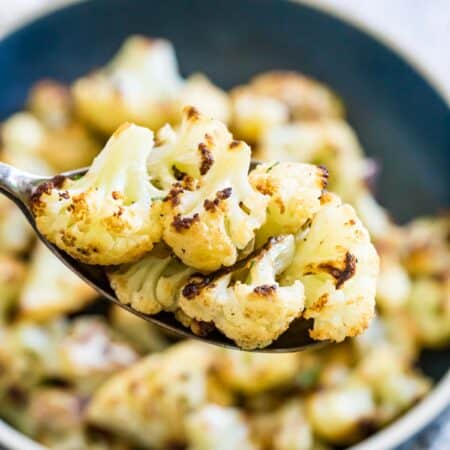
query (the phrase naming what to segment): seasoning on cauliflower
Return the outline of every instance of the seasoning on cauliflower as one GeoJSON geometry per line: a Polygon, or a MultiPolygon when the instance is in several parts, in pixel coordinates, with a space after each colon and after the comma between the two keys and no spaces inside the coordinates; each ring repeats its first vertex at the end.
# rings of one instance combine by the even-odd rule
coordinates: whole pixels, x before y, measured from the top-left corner
{"type": "Polygon", "coordinates": [[[230,114],[230,106],[226,94],[214,85],[204,76],[194,76],[186,80],[180,76],[174,49],[169,41],[162,39],[149,39],[142,36],[132,36],[127,39],[112,60],[103,68],[76,81],[72,89],[76,110],[80,117],[89,125],[102,133],[109,134],[124,122],[129,121],[154,129],[158,128],[169,122],[177,123],[183,106],[192,104],[218,119],[227,121],[230,114]]]}
{"type": "Polygon", "coordinates": [[[215,349],[199,342],[185,341],[174,346],[164,352],[150,355],[128,369],[112,377],[96,392],[90,404],[88,413],[91,423],[127,436],[139,444],[157,449],[165,449],[173,445],[184,445],[186,438],[185,420],[189,414],[207,403],[228,404],[227,395],[218,395],[217,389],[225,390],[210,382],[211,370],[215,357],[215,349]]]}
{"type": "Polygon", "coordinates": [[[187,438],[188,443],[187,450],[258,450],[259,448],[252,442],[249,427],[242,412],[237,408],[224,407],[212,404],[208,404],[189,415],[186,422],[187,438]]]}
{"type": "Polygon", "coordinates": [[[26,273],[26,266],[18,259],[8,255],[0,253],[0,326],[7,320],[11,309],[15,304],[20,292],[26,273]]]}
{"type": "Polygon", "coordinates": [[[250,163],[250,149],[244,142],[233,140],[225,125],[216,120],[205,117],[192,107],[184,108],[183,120],[177,133],[168,126],[164,127],[156,137],[156,145],[148,160],[148,170],[155,185],[169,192],[163,203],[162,209],[163,219],[163,237],[165,241],[185,264],[200,270],[209,271],[234,264],[240,253],[253,245],[255,231],[265,221],[267,198],[253,188],[248,181],[248,171],[250,163]]]}
{"type": "Polygon", "coordinates": [[[257,190],[270,198],[267,208],[267,218],[264,224],[257,232],[257,244],[263,244],[271,237],[287,234],[296,234],[313,216],[321,207],[321,198],[327,183],[328,173],[325,168],[308,164],[284,162],[262,163],[249,173],[250,184],[257,190]]]}
{"type": "Polygon", "coordinates": [[[251,349],[266,347],[286,331],[293,320],[301,316],[304,305],[304,293],[302,283],[296,279],[291,283],[278,284],[278,277],[293,261],[295,250],[294,236],[288,235],[272,239],[253,256],[246,260],[243,267],[210,275],[201,275],[193,276],[183,289],[179,304],[186,315],[200,321],[214,324],[220,331],[242,348],[251,349]]]}
{"type": "Polygon", "coordinates": [[[42,243],[38,243],[32,255],[28,273],[25,280],[19,299],[18,308],[21,318],[32,320],[47,320],[64,314],[80,310],[97,297],[97,293],[56,258],[42,243]]]}
{"type": "Polygon", "coordinates": [[[152,133],[147,129],[126,123],[114,133],[99,156],[94,161],[87,173],[81,179],[73,180],[59,176],[38,186],[32,198],[32,207],[38,229],[49,240],[78,260],[89,264],[112,265],[130,262],[138,259],[151,249],[161,236],[161,226],[159,218],[159,209],[162,193],[151,184],[146,169],[146,161],[153,144],[152,133]]]}
{"type": "Polygon", "coordinates": [[[181,263],[177,258],[173,257],[169,249],[163,245],[159,245],[137,262],[124,265],[115,268],[109,269],[107,273],[111,286],[120,302],[130,306],[134,309],[146,314],[156,314],[162,311],[175,311],[178,307],[178,297],[182,287],[195,270],[181,263]]]}
{"type": "Polygon", "coordinates": [[[298,280],[305,286],[305,318],[314,319],[314,325],[310,333],[311,337],[318,340],[342,341],[348,336],[353,337],[365,330],[374,315],[376,282],[378,271],[378,256],[371,242],[367,231],[362,225],[351,206],[341,203],[337,197],[328,194],[322,198],[324,205],[313,218],[308,229],[298,237],[295,254],[292,262],[282,276],[281,284],[290,284],[298,280]]]}

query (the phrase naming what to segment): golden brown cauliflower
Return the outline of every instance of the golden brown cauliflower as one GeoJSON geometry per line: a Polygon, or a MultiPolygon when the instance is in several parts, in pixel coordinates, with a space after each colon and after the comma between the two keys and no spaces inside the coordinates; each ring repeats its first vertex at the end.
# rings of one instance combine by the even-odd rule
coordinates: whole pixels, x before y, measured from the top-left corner
{"type": "Polygon", "coordinates": [[[89,406],[89,416],[91,423],[127,436],[137,443],[157,449],[164,449],[173,445],[183,445],[186,440],[186,419],[189,414],[208,403],[227,404],[229,399],[223,389],[211,381],[211,369],[215,356],[215,349],[199,342],[185,341],[174,346],[162,353],[157,353],[147,357],[128,369],[111,378],[96,392],[89,406]]]}
{"type": "Polygon", "coordinates": [[[284,162],[262,163],[249,173],[250,184],[257,190],[270,198],[267,208],[267,218],[263,225],[257,232],[257,244],[264,244],[268,238],[286,234],[296,234],[321,208],[321,198],[327,183],[328,173],[325,168],[308,164],[284,162]]]}
{"type": "Polygon", "coordinates": [[[224,124],[201,114],[193,107],[187,107],[184,111],[183,119],[179,129],[176,133],[168,126],[161,129],[156,138],[156,146],[148,161],[148,170],[155,185],[169,192],[163,203],[163,237],[165,241],[185,264],[201,270],[209,271],[234,264],[242,251],[253,244],[255,230],[261,226],[265,219],[266,198],[251,186],[248,179],[248,172],[250,161],[250,148],[243,142],[234,140],[224,124]]]}
{"type": "Polygon", "coordinates": [[[186,266],[170,253],[170,249],[163,245],[158,245],[152,251],[136,262],[109,269],[107,273],[111,286],[120,302],[130,306],[134,309],[146,314],[155,314],[161,311],[176,311],[178,307],[178,299],[181,289],[195,270],[186,266]]]}
{"type": "Polygon", "coordinates": [[[295,243],[292,234],[272,239],[253,256],[247,259],[243,267],[210,275],[194,275],[184,287],[180,298],[179,305],[186,315],[199,321],[211,323],[240,347],[246,349],[263,348],[278,338],[289,326],[292,321],[301,315],[304,305],[304,295],[302,283],[297,280],[282,284],[278,283],[279,275],[291,265],[295,251],[295,243]]]}
{"type": "Polygon", "coordinates": [[[68,313],[80,310],[99,295],[93,289],[72,272],[49,251],[42,243],[38,243],[32,254],[29,269],[19,298],[18,307],[20,317],[32,320],[47,320],[68,313]]]}
{"type": "Polygon", "coordinates": [[[169,41],[162,39],[149,39],[142,36],[131,36],[124,43],[112,60],[103,68],[76,81],[73,87],[73,93],[76,110],[80,117],[95,129],[108,135],[124,122],[129,121],[154,129],[158,128],[168,122],[178,122],[179,112],[183,106],[192,104],[221,120],[228,120],[230,107],[226,94],[203,77],[193,77],[185,81],[179,73],[174,49],[169,41]]]}
{"type": "Polygon", "coordinates": [[[314,325],[309,334],[315,339],[322,340],[342,341],[345,337],[358,335],[366,328],[374,315],[376,282],[378,273],[378,256],[371,242],[367,231],[360,222],[351,206],[341,203],[337,197],[328,194],[323,199],[323,206],[313,218],[308,228],[298,236],[294,259],[282,276],[281,284],[290,284],[299,279],[304,286],[305,292],[305,308],[304,317],[314,319],[314,325]]]}
{"type": "Polygon", "coordinates": [[[85,263],[105,265],[125,263],[138,259],[152,248],[161,236],[161,227],[159,217],[159,206],[162,193],[151,184],[146,169],[146,161],[153,144],[153,134],[147,129],[126,123],[115,132],[85,175],[76,180],[58,177],[37,187],[32,199],[32,207],[38,229],[50,241],[75,258],[85,263]]]}
{"type": "Polygon", "coordinates": [[[250,430],[244,415],[239,409],[235,408],[225,407],[213,404],[208,404],[189,415],[186,421],[187,439],[188,443],[187,450],[257,450],[260,448],[251,441],[250,430]]]}

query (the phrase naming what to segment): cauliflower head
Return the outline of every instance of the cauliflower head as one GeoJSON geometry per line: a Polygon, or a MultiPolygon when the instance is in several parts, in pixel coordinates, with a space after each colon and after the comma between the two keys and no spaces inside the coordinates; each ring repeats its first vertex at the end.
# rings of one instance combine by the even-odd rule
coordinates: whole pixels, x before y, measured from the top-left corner
{"type": "Polygon", "coordinates": [[[249,173],[250,182],[256,190],[269,197],[269,202],[267,208],[267,218],[263,225],[257,232],[257,245],[265,243],[268,238],[286,234],[296,234],[321,208],[321,198],[327,183],[328,173],[325,168],[308,164],[286,162],[262,163],[249,173]]]}
{"type": "Polygon", "coordinates": [[[110,134],[124,122],[129,121],[154,129],[158,128],[166,123],[170,116],[171,108],[170,103],[176,96],[182,85],[182,80],[179,74],[174,50],[170,42],[163,39],[148,39],[141,36],[132,36],[127,39],[112,60],[103,68],[76,81],[72,88],[75,106],[78,115],[92,127],[106,134],[110,134]]]}
{"type": "Polygon", "coordinates": [[[369,234],[357,217],[352,207],[347,204],[342,204],[337,197],[327,194],[323,199],[324,205],[312,219],[309,227],[298,236],[294,259],[282,276],[281,284],[290,284],[299,279],[304,286],[305,294],[305,311],[303,316],[308,319],[314,319],[314,325],[310,333],[311,337],[318,340],[342,341],[348,336],[355,336],[365,330],[374,315],[376,283],[379,267],[378,255],[370,241],[369,234]]]}
{"type": "Polygon", "coordinates": [[[157,449],[164,449],[172,445],[185,443],[186,437],[185,421],[188,415],[209,402],[221,404],[215,397],[210,381],[210,371],[215,359],[215,349],[199,342],[185,341],[174,346],[164,352],[151,355],[143,359],[131,367],[109,379],[94,395],[89,406],[88,414],[91,423],[127,436],[138,443],[157,449]]]}
{"type": "Polygon", "coordinates": [[[148,170],[153,181],[159,188],[170,191],[162,205],[163,239],[184,263],[200,270],[209,271],[234,264],[242,251],[253,245],[255,231],[265,221],[267,198],[252,187],[248,179],[248,171],[250,163],[250,148],[243,142],[234,140],[224,124],[214,119],[207,118],[192,107],[184,108],[183,119],[179,129],[176,133],[168,126],[161,129],[156,138],[156,145],[148,160],[148,170]]]}
{"type": "Polygon", "coordinates": [[[178,297],[182,287],[195,270],[182,264],[177,258],[173,257],[168,248],[163,245],[159,245],[137,262],[119,266],[108,270],[107,274],[112,288],[121,302],[130,306],[134,309],[146,314],[155,314],[161,311],[175,311],[178,307],[178,297]]]}
{"type": "Polygon", "coordinates": [[[187,439],[188,443],[187,450],[228,450],[232,449],[247,450],[258,450],[258,447],[252,441],[249,427],[242,412],[238,409],[229,407],[225,407],[213,404],[208,404],[189,415],[186,421],[187,439]]]}
{"type": "Polygon", "coordinates": [[[56,258],[42,243],[38,243],[32,254],[29,269],[23,285],[18,304],[18,310],[21,318],[39,321],[55,318],[63,314],[78,311],[97,297],[97,293],[56,258]]]}
{"type": "Polygon", "coordinates": [[[266,347],[286,331],[292,321],[301,316],[304,306],[304,293],[302,283],[296,279],[291,283],[278,284],[277,278],[293,261],[295,250],[295,244],[293,235],[287,235],[270,240],[267,245],[245,261],[244,267],[209,275],[201,275],[193,276],[182,290],[179,305],[186,315],[202,322],[210,322],[224,334],[243,349],[252,349],[266,347]]]}
{"type": "Polygon", "coordinates": [[[32,198],[32,208],[38,229],[50,241],[76,259],[89,264],[112,265],[130,262],[138,259],[151,249],[161,237],[161,226],[159,218],[159,209],[162,193],[151,184],[146,169],[146,161],[153,144],[153,135],[148,129],[125,123],[109,140],[101,153],[94,161],[87,173],[82,178],[75,180],[59,177],[38,186],[32,198]]]}

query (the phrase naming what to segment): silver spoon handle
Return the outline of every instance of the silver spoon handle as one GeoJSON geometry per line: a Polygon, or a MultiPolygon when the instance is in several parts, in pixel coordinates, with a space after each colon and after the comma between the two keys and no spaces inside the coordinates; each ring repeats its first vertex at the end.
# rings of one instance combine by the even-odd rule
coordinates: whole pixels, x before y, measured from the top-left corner
{"type": "Polygon", "coordinates": [[[42,180],[43,178],[26,172],[4,163],[0,162],[0,191],[9,197],[17,203],[18,201],[24,204],[27,204],[32,190],[37,182],[42,180]]]}

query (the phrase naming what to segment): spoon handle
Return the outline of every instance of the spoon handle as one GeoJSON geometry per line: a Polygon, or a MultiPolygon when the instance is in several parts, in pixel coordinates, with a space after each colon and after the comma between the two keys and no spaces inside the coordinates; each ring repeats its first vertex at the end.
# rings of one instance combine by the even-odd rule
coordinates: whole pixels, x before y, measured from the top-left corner
{"type": "Polygon", "coordinates": [[[8,196],[14,201],[23,205],[28,205],[28,202],[31,192],[37,181],[41,181],[43,178],[26,172],[4,163],[0,162],[0,192],[8,196]]]}

